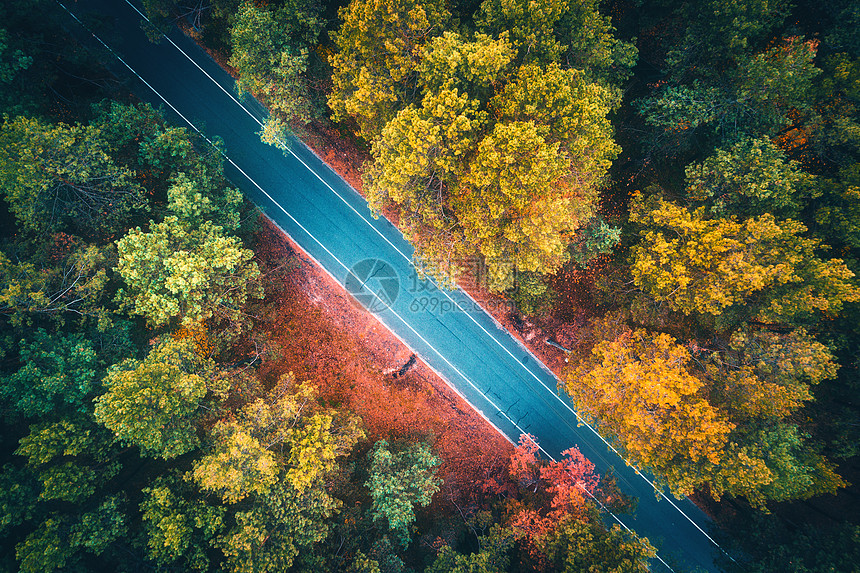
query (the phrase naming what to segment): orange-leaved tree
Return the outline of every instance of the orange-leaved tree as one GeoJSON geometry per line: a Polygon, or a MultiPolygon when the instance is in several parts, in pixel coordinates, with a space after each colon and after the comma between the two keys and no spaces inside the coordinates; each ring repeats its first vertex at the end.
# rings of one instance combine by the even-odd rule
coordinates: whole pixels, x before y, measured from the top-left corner
{"type": "Polygon", "coordinates": [[[650,467],[678,495],[689,495],[701,481],[701,467],[719,463],[729,432],[735,427],[703,396],[703,383],[688,370],[690,352],[678,344],[671,335],[630,328],[609,319],[602,324],[605,336],[599,337],[590,354],[579,365],[568,370],[564,384],[576,407],[585,420],[598,426],[603,433],[616,444],[633,464],[650,467]]]}

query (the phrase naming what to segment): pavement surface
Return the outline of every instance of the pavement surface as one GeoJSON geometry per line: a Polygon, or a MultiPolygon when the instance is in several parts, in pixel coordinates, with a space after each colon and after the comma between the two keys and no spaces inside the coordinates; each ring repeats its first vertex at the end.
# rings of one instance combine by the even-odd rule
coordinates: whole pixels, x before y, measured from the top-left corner
{"type": "Polygon", "coordinates": [[[718,571],[713,559],[721,551],[709,535],[712,526],[708,517],[691,502],[656,494],[649,475],[629,467],[592,428],[580,425],[567,397],[557,390],[557,377],[461,290],[442,291],[429,281],[419,279],[411,262],[413,250],[395,227],[384,218],[374,219],[364,199],[300,141],[290,141],[286,151],[261,143],[258,134],[267,111],[254,99],[237,97],[233,79],[189,39],[175,29],[157,45],[149,42],[142,31],[138,0],[62,0],[61,6],[69,12],[69,30],[97,49],[107,48],[122,61],[107,62],[140,98],[162,108],[172,121],[225,141],[227,176],[285,232],[438,374],[505,436],[515,442],[523,432],[535,435],[546,456],[557,458],[560,452],[576,444],[602,475],[612,467],[621,490],[639,499],[635,515],[607,516],[608,523],[616,521],[648,538],[658,549],[658,558],[651,561],[653,571],[718,571]]]}

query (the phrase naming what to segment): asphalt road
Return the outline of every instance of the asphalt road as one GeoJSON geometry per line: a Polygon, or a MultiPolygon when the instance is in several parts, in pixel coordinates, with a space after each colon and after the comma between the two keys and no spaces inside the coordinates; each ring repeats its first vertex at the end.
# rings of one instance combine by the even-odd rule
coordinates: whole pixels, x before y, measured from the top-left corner
{"type": "Polygon", "coordinates": [[[656,495],[648,477],[627,466],[589,426],[577,426],[577,418],[566,396],[557,394],[557,378],[462,291],[441,291],[431,282],[418,280],[411,262],[413,249],[387,220],[373,218],[363,198],[301,142],[291,141],[288,153],[261,143],[257,134],[266,111],[253,99],[239,99],[235,94],[233,79],[191,41],[174,29],[169,40],[152,45],[141,31],[142,16],[124,0],[64,0],[63,5],[84,22],[69,21],[69,26],[80,38],[93,31],[125,64],[111,66],[131,82],[130,86],[141,98],[161,107],[178,123],[224,139],[228,159],[226,173],[235,184],[330,274],[375,310],[378,318],[503,434],[515,442],[524,431],[535,435],[546,454],[553,457],[575,444],[602,474],[612,467],[623,492],[640,498],[635,515],[619,516],[624,525],[649,538],[659,549],[658,559],[653,560],[652,570],[716,570],[713,560],[720,550],[708,536],[710,521],[691,501],[656,495]]]}

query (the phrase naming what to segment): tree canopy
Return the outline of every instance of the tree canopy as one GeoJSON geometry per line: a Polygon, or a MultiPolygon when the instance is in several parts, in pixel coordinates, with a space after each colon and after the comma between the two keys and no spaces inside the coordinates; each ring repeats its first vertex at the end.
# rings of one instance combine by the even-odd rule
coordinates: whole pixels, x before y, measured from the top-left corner
{"type": "Polygon", "coordinates": [[[192,341],[167,338],[153,348],[143,361],[127,360],[112,368],[103,381],[108,391],[95,399],[95,419],[113,432],[118,440],[140,447],[143,454],[168,459],[181,455],[196,448],[199,443],[195,424],[201,403],[207,393],[207,378],[213,374],[212,361],[199,356],[192,341]]]}
{"type": "Polygon", "coordinates": [[[257,280],[261,273],[253,259],[253,251],[243,248],[238,238],[226,236],[221,228],[206,220],[199,228],[189,228],[175,216],[169,216],[159,223],[152,222],[147,233],[136,227],[116,243],[119,259],[117,270],[127,286],[118,293],[118,300],[135,314],[144,316],[152,326],[161,326],[171,322],[189,325],[212,319],[225,318],[235,320],[241,316],[241,308],[250,297],[260,297],[261,289],[257,280]]]}

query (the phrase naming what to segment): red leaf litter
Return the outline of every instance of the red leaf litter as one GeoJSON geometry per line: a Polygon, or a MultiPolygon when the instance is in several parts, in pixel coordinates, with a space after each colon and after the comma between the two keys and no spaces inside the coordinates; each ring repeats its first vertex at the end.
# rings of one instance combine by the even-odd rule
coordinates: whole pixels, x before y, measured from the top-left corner
{"type": "Polygon", "coordinates": [[[439,474],[445,481],[445,490],[469,496],[478,489],[478,483],[496,472],[504,474],[513,446],[440,379],[436,374],[419,359],[402,375],[397,374],[410,360],[412,352],[323,271],[271,222],[264,220],[255,248],[262,269],[272,269],[286,261],[293,262],[272,275],[265,301],[253,313],[262,318],[260,326],[271,339],[276,350],[260,369],[262,380],[271,381],[292,370],[298,380],[309,380],[317,387],[320,399],[328,405],[345,408],[363,417],[369,440],[403,438],[430,439],[443,461],[439,474]]]}

